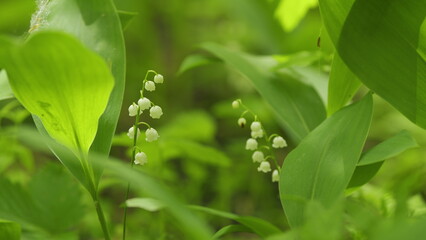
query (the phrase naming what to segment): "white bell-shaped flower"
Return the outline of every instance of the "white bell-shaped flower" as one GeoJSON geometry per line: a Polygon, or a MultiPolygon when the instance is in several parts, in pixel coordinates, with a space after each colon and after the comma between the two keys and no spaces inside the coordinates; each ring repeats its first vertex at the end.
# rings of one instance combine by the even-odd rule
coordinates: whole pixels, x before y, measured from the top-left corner
{"type": "Polygon", "coordinates": [[[238,119],[238,124],[240,127],[244,127],[246,124],[246,119],[242,117],[238,119]]]}
{"type": "Polygon", "coordinates": [[[131,117],[133,117],[137,115],[138,109],[138,105],[134,103],[133,104],[129,106],[128,110],[130,118],[131,117]]]}
{"type": "Polygon", "coordinates": [[[279,136],[275,136],[277,137],[274,137],[272,147],[277,148],[283,148],[287,146],[287,142],[285,141],[283,137],[279,136]]]}
{"type": "Polygon", "coordinates": [[[148,128],[145,133],[146,137],[145,139],[147,142],[151,142],[156,141],[159,137],[159,135],[157,131],[153,128],[148,128]]]}
{"type": "Polygon", "coordinates": [[[154,77],[154,82],[160,84],[164,82],[164,79],[162,75],[160,74],[156,74],[154,77]]]}
{"type": "Polygon", "coordinates": [[[159,119],[163,114],[162,110],[160,106],[153,106],[152,108],[151,106],[150,112],[150,116],[154,119],[159,119]]]}
{"type": "Polygon", "coordinates": [[[148,91],[155,91],[156,87],[155,88],[155,83],[152,81],[147,81],[145,84],[145,89],[148,91]]]}
{"type": "Polygon", "coordinates": [[[148,98],[144,97],[142,99],[141,97],[138,101],[138,104],[141,110],[145,110],[150,108],[151,106],[151,102],[148,98]]]}
{"type": "Polygon", "coordinates": [[[271,171],[271,167],[269,162],[268,161],[264,161],[260,163],[260,165],[257,170],[260,172],[262,172],[266,173],[271,171]]]}
{"type": "Polygon", "coordinates": [[[260,163],[264,161],[265,160],[264,153],[261,151],[256,151],[252,154],[252,158],[253,162],[258,162],[260,163]]]}
{"type": "Polygon", "coordinates": [[[249,138],[246,143],[246,150],[256,150],[258,146],[258,142],[254,139],[253,138],[249,138]]]}
{"type": "Polygon", "coordinates": [[[251,127],[250,125],[251,131],[255,131],[254,132],[262,130],[261,123],[257,121],[253,121],[255,122],[252,122],[251,127]]]}
{"type": "Polygon", "coordinates": [[[239,104],[238,100],[234,100],[232,103],[232,107],[235,109],[239,108],[240,104],[239,104]]]}
{"type": "Polygon", "coordinates": [[[254,131],[251,132],[251,137],[254,138],[262,138],[264,134],[263,130],[261,128],[260,130],[254,131]]]}
{"type": "Polygon", "coordinates": [[[147,155],[143,152],[138,152],[135,156],[134,163],[137,165],[143,165],[147,163],[148,161],[147,155]]]}
{"type": "Polygon", "coordinates": [[[272,182],[279,182],[280,177],[279,174],[278,170],[276,168],[272,173],[272,182]]]}
{"type": "MultiPolygon", "coordinates": [[[[128,131],[127,135],[130,139],[134,139],[135,131],[134,127],[135,126],[131,127],[128,131]]],[[[137,138],[139,138],[140,132],[139,128],[137,128],[137,138]]]]}

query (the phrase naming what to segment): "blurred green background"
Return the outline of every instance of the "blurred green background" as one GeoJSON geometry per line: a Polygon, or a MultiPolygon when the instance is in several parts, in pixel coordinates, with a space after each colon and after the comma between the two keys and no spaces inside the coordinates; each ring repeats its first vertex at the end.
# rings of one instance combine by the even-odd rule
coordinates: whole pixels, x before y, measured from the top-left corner
{"type": "MultiPolygon", "coordinates": [[[[270,108],[261,98],[250,83],[235,71],[220,63],[216,63],[191,70],[180,75],[176,73],[186,56],[198,52],[197,47],[202,42],[217,42],[229,48],[257,55],[288,55],[302,52],[319,53],[322,57],[310,66],[323,75],[328,75],[332,49],[322,31],[321,17],[314,1],[306,1],[306,6],[299,14],[297,4],[291,5],[283,12],[278,11],[281,1],[269,0],[176,0],[161,1],[115,0],[118,9],[137,13],[124,31],[127,53],[127,79],[122,111],[111,155],[128,161],[130,154],[128,147],[131,143],[125,134],[134,120],[128,116],[127,107],[138,98],[142,80],[147,70],[153,69],[165,76],[165,84],[157,86],[157,90],[147,96],[163,108],[164,114],[158,122],[147,119],[159,132],[162,141],[144,146],[150,159],[146,169],[164,183],[188,203],[206,206],[243,215],[252,215],[268,220],[283,229],[288,228],[279,200],[277,184],[271,182],[270,175],[258,173],[249,153],[243,149],[249,134],[249,130],[239,128],[236,123],[241,112],[231,109],[231,102],[238,97],[259,115],[267,130],[287,136],[279,126],[270,108]],[[317,45],[321,35],[321,47],[317,45]]],[[[379,173],[362,193],[351,197],[365,198],[374,205],[386,198],[400,181],[417,172],[419,179],[409,188],[410,196],[416,197],[416,209],[424,209],[426,165],[424,160],[425,148],[421,147],[409,151],[385,163],[379,173]]],[[[0,136],[0,175],[15,182],[27,183],[39,168],[51,162],[59,162],[51,156],[31,151],[16,140],[0,136]]],[[[418,128],[380,98],[375,95],[375,113],[367,148],[404,129],[409,129],[422,147],[426,142],[425,131],[418,128]]],[[[182,239],[172,221],[161,213],[132,210],[129,222],[129,234],[135,239],[182,239]],[[164,235],[163,228],[171,228],[168,235],[164,235]]],[[[33,0],[0,0],[0,32],[20,36],[26,34],[35,5],[33,0]]],[[[123,183],[110,177],[106,171],[102,184],[103,189],[102,195],[106,200],[110,219],[116,224],[115,235],[119,236],[122,211],[118,207],[124,199],[123,183]]],[[[20,107],[16,100],[0,101],[0,127],[27,124],[31,125],[32,121],[27,112],[20,107]]],[[[81,194],[87,209],[81,224],[82,236],[101,236],[95,214],[91,209],[87,194],[81,194]]],[[[230,221],[206,215],[213,228],[218,229],[230,221]]],[[[228,239],[259,239],[251,234],[238,234],[228,239]]],[[[280,162],[295,143],[289,142],[290,147],[277,155],[280,162]]]]}

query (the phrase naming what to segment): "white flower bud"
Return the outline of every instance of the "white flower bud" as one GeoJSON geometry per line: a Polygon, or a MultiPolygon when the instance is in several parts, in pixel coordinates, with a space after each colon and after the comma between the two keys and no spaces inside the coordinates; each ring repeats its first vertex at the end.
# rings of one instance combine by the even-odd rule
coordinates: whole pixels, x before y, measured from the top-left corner
{"type": "Polygon", "coordinates": [[[232,103],[232,107],[235,109],[239,108],[239,104],[240,105],[238,101],[239,100],[234,100],[232,103]]]}
{"type": "Polygon", "coordinates": [[[257,131],[252,131],[251,133],[251,137],[254,138],[262,138],[264,133],[262,129],[261,129],[257,131]]]}
{"type": "Polygon", "coordinates": [[[246,119],[244,118],[239,118],[238,120],[238,124],[240,127],[244,127],[246,124],[246,119]]]}
{"type": "Polygon", "coordinates": [[[133,117],[137,115],[138,109],[138,104],[137,106],[134,102],[133,104],[129,106],[128,110],[130,118],[131,117],[133,117]]]}
{"type": "Polygon", "coordinates": [[[264,161],[265,160],[263,152],[259,151],[255,151],[252,155],[253,162],[258,162],[260,163],[264,161]]]}
{"type": "Polygon", "coordinates": [[[277,148],[283,148],[287,146],[287,144],[285,140],[280,136],[276,136],[278,137],[274,137],[272,147],[277,148]]]}
{"type": "Polygon", "coordinates": [[[279,174],[278,170],[276,168],[272,173],[272,182],[279,182],[280,177],[279,174]]]}
{"type": "Polygon", "coordinates": [[[269,162],[268,161],[264,161],[260,163],[260,165],[257,170],[260,172],[262,172],[266,173],[271,171],[271,167],[269,162]]]}
{"type": "MultiPolygon", "coordinates": [[[[135,134],[134,130],[134,126],[132,127],[128,130],[127,136],[131,139],[134,139],[134,134],[135,134]]],[[[140,131],[138,127],[137,129],[137,138],[139,137],[140,133],[140,131]]]]}
{"type": "Polygon", "coordinates": [[[153,128],[148,128],[145,133],[146,137],[145,139],[147,142],[151,142],[156,141],[159,137],[159,135],[157,131],[153,128]]]}
{"type": "Polygon", "coordinates": [[[164,82],[164,79],[162,75],[160,74],[156,74],[154,77],[154,82],[160,84],[164,82]]]}
{"type": "Polygon", "coordinates": [[[152,108],[151,106],[150,112],[150,116],[154,119],[159,119],[163,114],[161,107],[157,106],[153,106],[152,108]]]}
{"type": "Polygon", "coordinates": [[[256,150],[258,146],[258,142],[254,139],[253,138],[249,138],[246,143],[246,150],[256,150]]]}
{"type": "Polygon", "coordinates": [[[256,121],[252,122],[252,123],[250,127],[252,131],[257,131],[262,130],[261,125],[261,123],[257,121],[256,121]]]}
{"type": "Polygon", "coordinates": [[[156,87],[155,88],[155,83],[152,81],[147,81],[145,84],[145,89],[148,91],[155,91],[156,87]]]}
{"type": "Polygon", "coordinates": [[[141,97],[138,101],[138,104],[141,110],[145,110],[150,108],[151,106],[151,102],[148,98],[144,97],[142,99],[141,97]]]}
{"type": "Polygon", "coordinates": [[[147,160],[147,155],[143,152],[138,152],[135,156],[134,163],[137,165],[143,165],[147,163],[148,159],[147,160]]]}

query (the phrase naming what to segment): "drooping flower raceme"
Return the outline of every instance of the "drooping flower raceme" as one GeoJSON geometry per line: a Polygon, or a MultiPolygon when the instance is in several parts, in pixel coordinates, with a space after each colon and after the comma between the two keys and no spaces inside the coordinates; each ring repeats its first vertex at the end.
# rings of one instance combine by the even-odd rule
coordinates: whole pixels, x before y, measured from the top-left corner
{"type": "Polygon", "coordinates": [[[148,161],[147,155],[143,152],[138,152],[135,156],[134,163],[138,165],[143,165],[147,163],[148,161]]]}
{"type": "Polygon", "coordinates": [[[279,177],[280,179],[279,173],[277,169],[275,169],[272,173],[272,182],[279,182],[279,177]]]}
{"type": "Polygon", "coordinates": [[[138,105],[142,111],[150,108],[151,106],[151,102],[148,98],[144,97],[142,99],[141,97],[138,101],[138,105]]]}
{"type": "Polygon", "coordinates": [[[281,136],[277,136],[273,138],[273,142],[272,146],[275,148],[283,148],[287,146],[287,144],[285,140],[281,136]]]}
{"type": "Polygon", "coordinates": [[[242,103],[241,99],[238,99],[232,102],[232,106],[234,109],[243,108],[243,112],[238,120],[238,125],[243,128],[247,123],[246,114],[251,114],[254,118],[250,125],[250,131],[251,138],[248,138],[246,142],[245,149],[255,152],[252,153],[252,159],[254,163],[259,163],[257,170],[264,173],[271,172],[272,182],[279,182],[279,171],[280,167],[276,159],[275,153],[273,152],[273,148],[283,148],[287,146],[287,143],[284,138],[276,134],[268,135],[265,130],[257,115],[252,112],[249,108],[242,103]],[[272,172],[271,163],[273,163],[275,168],[272,172]]]}
{"type": "Polygon", "coordinates": [[[264,153],[261,151],[256,151],[252,154],[252,158],[253,162],[257,162],[260,163],[264,161],[265,159],[264,153]]]}
{"type": "Polygon", "coordinates": [[[138,109],[138,105],[134,103],[131,105],[130,105],[128,109],[129,115],[130,116],[132,117],[137,115],[138,109]]]}
{"type": "Polygon", "coordinates": [[[160,74],[156,74],[154,77],[154,82],[158,84],[159,84],[163,83],[164,79],[162,75],[160,74]]]}
{"type": "Polygon", "coordinates": [[[154,119],[158,119],[163,115],[162,108],[158,106],[153,106],[152,108],[151,106],[150,112],[150,116],[154,119]]]}
{"type": "Polygon", "coordinates": [[[254,139],[253,138],[249,138],[246,143],[246,150],[256,150],[258,146],[258,142],[254,139]]]}
{"type": "MultiPolygon", "coordinates": [[[[135,131],[134,125],[133,127],[131,127],[128,131],[127,135],[130,139],[134,139],[135,131]]],[[[140,131],[141,130],[137,129],[137,137],[138,139],[140,135],[140,131]]]]}
{"type": "Polygon", "coordinates": [[[152,142],[157,140],[159,137],[159,135],[157,131],[153,128],[148,128],[145,133],[146,137],[146,141],[148,142],[152,142]]]}
{"type": "Polygon", "coordinates": [[[238,120],[238,124],[240,127],[244,127],[246,124],[246,119],[242,117],[243,118],[239,118],[238,120]]]}
{"type": "Polygon", "coordinates": [[[260,163],[260,165],[257,170],[260,172],[262,172],[266,173],[271,171],[271,167],[269,162],[268,161],[264,161],[260,163]]]}
{"type": "Polygon", "coordinates": [[[148,91],[155,91],[156,87],[154,82],[152,81],[147,81],[145,84],[145,89],[148,91]]]}

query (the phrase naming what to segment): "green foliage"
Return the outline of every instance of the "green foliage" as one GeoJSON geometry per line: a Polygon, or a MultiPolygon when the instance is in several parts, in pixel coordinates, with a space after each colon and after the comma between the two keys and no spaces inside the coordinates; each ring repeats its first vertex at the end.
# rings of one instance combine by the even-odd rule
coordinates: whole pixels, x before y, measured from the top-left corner
{"type": "Polygon", "coordinates": [[[426,48],[423,40],[425,30],[423,22],[426,15],[426,4],[415,0],[393,2],[384,7],[381,1],[377,0],[371,1],[367,0],[349,1],[320,0],[320,6],[325,25],[336,48],[338,53],[351,71],[355,73],[364,84],[386,100],[413,122],[422,127],[426,128],[426,103],[424,78],[426,78],[426,48]],[[368,64],[365,63],[368,58],[368,64]]]}
{"type": "Polygon", "coordinates": [[[348,188],[360,186],[368,182],[378,171],[382,165],[383,161],[387,159],[391,158],[403,152],[408,149],[413,148],[418,146],[415,140],[409,133],[410,132],[404,130],[400,132],[396,135],[380,143],[367,151],[363,153],[358,163],[354,173],[348,186],[348,188]]]}
{"type": "Polygon", "coordinates": [[[316,0],[281,0],[275,11],[275,15],[278,19],[286,31],[290,31],[294,30],[310,8],[316,7],[318,3],[316,0]]]}
{"type": "Polygon", "coordinates": [[[0,217],[6,219],[14,221],[22,225],[23,229],[30,232],[38,232],[43,235],[47,234],[53,236],[68,232],[71,228],[76,226],[83,216],[85,211],[81,201],[81,194],[78,187],[70,176],[66,173],[64,169],[52,164],[40,170],[27,187],[12,183],[5,179],[0,179],[0,185],[2,190],[0,193],[0,217]]]}
{"type": "Polygon", "coordinates": [[[32,36],[24,45],[13,47],[11,51],[10,59],[7,63],[6,67],[11,85],[18,100],[32,113],[39,117],[50,136],[73,150],[77,155],[79,151],[87,154],[96,134],[99,118],[105,109],[113,84],[113,79],[107,66],[100,57],[88,50],[75,39],[65,34],[52,32],[41,32],[32,36]],[[67,66],[64,69],[58,66],[67,66]]]}
{"type": "Polygon", "coordinates": [[[338,54],[335,54],[333,62],[331,69],[329,82],[328,87],[328,105],[327,109],[328,115],[331,115],[346,105],[352,98],[361,85],[361,83],[356,77],[348,68],[339,56],[338,54]]]}
{"type": "Polygon", "coordinates": [[[20,225],[14,222],[0,220],[0,239],[15,240],[20,240],[21,238],[21,229],[20,225]]]}
{"type": "Polygon", "coordinates": [[[324,106],[317,93],[313,90],[311,86],[306,85],[290,76],[284,78],[280,78],[268,71],[268,67],[260,63],[258,59],[248,55],[229,50],[216,44],[203,44],[203,48],[222,59],[223,61],[237,70],[250,80],[259,92],[271,106],[274,110],[280,122],[286,129],[295,141],[299,141],[320,123],[325,117],[325,111],[324,106]]]}
{"type": "Polygon", "coordinates": [[[285,211],[290,226],[295,227],[302,225],[306,205],[311,200],[317,201],[326,207],[333,205],[337,199],[341,197],[348,184],[355,169],[369,130],[372,112],[372,97],[369,93],[363,100],[339,111],[334,114],[308,135],[286,158],[281,170],[281,177],[279,186],[282,205],[285,211]]]}
{"type": "MultiPolygon", "coordinates": [[[[92,0],[88,1],[78,0],[59,0],[57,1],[39,1],[40,6],[34,16],[31,29],[46,29],[66,32],[72,35],[82,42],[84,46],[92,50],[103,58],[114,78],[114,87],[108,100],[107,106],[99,121],[96,136],[91,147],[91,151],[108,155],[117,124],[122,102],[124,87],[126,63],[124,45],[121,26],[119,18],[112,0],[100,1],[92,0]]],[[[68,154],[63,157],[55,152],[64,152],[52,147],[51,147],[61,161],[64,162],[76,160],[68,154]]],[[[94,179],[97,184],[102,173],[102,167],[95,171],[94,179]]],[[[43,134],[42,126],[39,121],[36,121],[37,126],[43,134]]]]}
{"type": "Polygon", "coordinates": [[[233,220],[239,223],[247,228],[252,232],[263,238],[264,238],[278,233],[282,231],[275,226],[268,222],[262,219],[249,216],[238,216],[238,215],[213,209],[205,207],[199,206],[192,206],[191,208],[199,211],[225,218],[233,220]]]}

